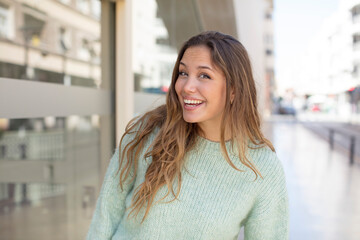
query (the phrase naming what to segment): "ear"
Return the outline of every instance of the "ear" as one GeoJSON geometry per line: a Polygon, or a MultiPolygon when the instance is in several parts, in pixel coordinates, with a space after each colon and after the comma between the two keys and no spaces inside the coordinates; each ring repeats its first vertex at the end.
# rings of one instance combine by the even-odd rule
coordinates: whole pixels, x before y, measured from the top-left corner
{"type": "Polygon", "coordinates": [[[230,103],[232,104],[234,100],[235,96],[233,88],[232,88],[230,92],[230,103]]]}

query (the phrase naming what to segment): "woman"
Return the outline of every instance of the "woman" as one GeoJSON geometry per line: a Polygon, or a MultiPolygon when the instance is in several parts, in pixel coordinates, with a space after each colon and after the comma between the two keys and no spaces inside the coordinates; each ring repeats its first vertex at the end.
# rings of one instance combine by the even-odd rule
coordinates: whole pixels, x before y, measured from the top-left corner
{"type": "Polygon", "coordinates": [[[88,239],[237,239],[240,228],[244,226],[245,239],[280,240],[288,238],[288,201],[283,168],[274,151],[274,146],[261,134],[255,85],[247,52],[240,42],[230,36],[217,32],[205,32],[189,39],[180,50],[173,72],[172,80],[167,96],[165,105],[161,106],[130,122],[110,163],[101,191],[88,235],[88,239]]]}

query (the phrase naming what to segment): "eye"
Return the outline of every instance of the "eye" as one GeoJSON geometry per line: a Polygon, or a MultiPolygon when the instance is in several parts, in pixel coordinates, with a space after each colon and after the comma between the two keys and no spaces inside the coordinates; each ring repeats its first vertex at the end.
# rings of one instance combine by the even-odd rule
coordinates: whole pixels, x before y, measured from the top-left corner
{"type": "Polygon", "coordinates": [[[202,73],[201,75],[200,73],[200,78],[211,79],[209,75],[202,73]]]}
{"type": "Polygon", "coordinates": [[[185,72],[181,71],[179,71],[178,76],[187,76],[187,74],[185,72]]]}

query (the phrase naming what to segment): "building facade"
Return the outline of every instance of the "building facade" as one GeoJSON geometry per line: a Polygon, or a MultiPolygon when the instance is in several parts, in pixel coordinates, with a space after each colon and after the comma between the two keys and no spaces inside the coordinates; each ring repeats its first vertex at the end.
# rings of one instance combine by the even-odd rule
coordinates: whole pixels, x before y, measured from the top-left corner
{"type": "Polygon", "coordinates": [[[359,18],[360,1],[346,0],[340,0],[337,12],[324,22],[322,28],[312,41],[308,50],[300,61],[297,67],[299,70],[294,79],[296,92],[301,95],[318,95],[315,97],[310,98],[310,104],[321,105],[321,111],[331,113],[339,116],[343,116],[347,119],[354,113],[359,113],[359,101],[360,97],[358,87],[360,85],[359,70],[360,65],[359,50],[360,23],[359,18]]]}
{"type": "Polygon", "coordinates": [[[206,30],[217,30],[237,37],[247,49],[253,64],[255,78],[257,82],[260,107],[262,115],[269,106],[265,104],[271,96],[273,74],[272,59],[272,26],[271,22],[272,2],[268,0],[195,0],[102,0],[0,0],[0,238],[19,239],[30,237],[37,239],[83,239],[86,233],[109,159],[118,143],[128,121],[135,115],[164,102],[164,95],[170,82],[172,69],[179,49],[184,41],[196,34],[206,30]],[[25,218],[27,216],[37,216],[37,220],[25,218]]]}
{"type": "Polygon", "coordinates": [[[264,40],[265,50],[264,48],[265,56],[265,65],[264,90],[264,106],[265,116],[269,116],[273,112],[274,106],[275,95],[274,94],[276,91],[275,73],[274,68],[274,51],[275,53],[274,44],[274,28],[273,17],[274,5],[273,0],[266,1],[266,6],[264,16],[265,25],[264,34],[264,40]]]}

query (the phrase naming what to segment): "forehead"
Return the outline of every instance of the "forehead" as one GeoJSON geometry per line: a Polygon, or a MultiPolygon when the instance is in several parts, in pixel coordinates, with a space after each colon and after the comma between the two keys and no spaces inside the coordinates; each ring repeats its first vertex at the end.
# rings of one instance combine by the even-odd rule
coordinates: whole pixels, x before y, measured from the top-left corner
{"type": "Polygon", "coordinates": [[[202,45],[198,45],[200,46],[194,46],[187,48],[181,60],[181,62],[187,65],[191,64],[192,65],[201,65],[205,64],[214,67],[214,66],[211,55],[211,51],[209,47],[202,45]]]}

